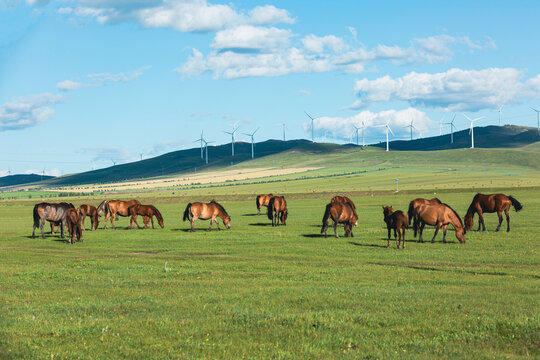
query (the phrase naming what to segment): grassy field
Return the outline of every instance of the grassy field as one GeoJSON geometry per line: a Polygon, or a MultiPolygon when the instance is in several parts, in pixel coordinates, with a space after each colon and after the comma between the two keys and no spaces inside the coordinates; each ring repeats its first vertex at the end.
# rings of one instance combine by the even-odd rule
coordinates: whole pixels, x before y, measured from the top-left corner
{"type": "MultiPolygon", "coordinates": [[[[510,156],[505,163],[483,167],[480,163],[438,153],[425,153],[432,159],[426,167],[415,154],[384,153],[377,150],[366,150],[363,160],[353,159],[357,152],[334,154],[334,164],[327,157],[325,169],[258,181],[225,183],[181,189],[113,195],[140,198],[143,203],[155,203],[165,217],[165,229],[127,230],[128,219],[120,218],[117,228],[84,233],[85,242],[70,245],[56,236],[32,239],[32,206],[51,193],[35,192],[30,200],[21,193],[14,193],[18,199],[0,201],[0,352],[0,359],[107,359],[144,358],[149,359],[374,358],[538,358],[540,354],[540,262],[537,234],[540,215],[539,174],[534,158],[536,147],[520,149],[524,154],[510,156]],[[405,210],[411,198],[437,196],[454,207],[463,216],[477,190],[510,193],[523,203],[524,211],[510,213],[512,231],[495,233],[496,214],[486,215],[487,233],[467,233],[467,244],[459,244],[452,230],[448,235],[449,244],[443,244],[440,233],[435,244],[413,242],[411,229],[407,233],[407,249],[386,248],[386,229],[383,222],[381,204],[405,210]],[[333,193],[349,193],[358,206],[360,220],[354,238],[320,237],[320,226],[325,204],[333,193]],[[189,225],[180,219],[188,201],[216,198],[232,215],[232,229],[208,232],[208,221],[196,222],[196,233],[188,233],[189,225]],[[256,216],[254,193],[286,193],[289,207],[288,226],[272,228],[266,216],[256,216]],[[396,177],[400,177],[400,193],[394,194],[396,177]]],[[[51,199],[96,205],[107,195],[51,199]]],[[[283,163],[295,164],[321,161],[302,153],[294,159],[278,158],[283,163]]],[[[484,157],[500,158],[498,150],[486,151],[484,157]]],[[[425,236],[428,240],[434,232],[429,228],[425,236]]]]}

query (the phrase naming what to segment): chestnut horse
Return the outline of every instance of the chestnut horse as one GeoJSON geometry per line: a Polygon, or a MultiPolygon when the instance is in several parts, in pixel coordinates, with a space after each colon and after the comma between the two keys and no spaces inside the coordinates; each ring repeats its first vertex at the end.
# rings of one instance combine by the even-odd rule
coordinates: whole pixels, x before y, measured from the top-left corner
{"type": "Polygon", "coordinates": [[[333,221],[333,226],[336,239],[339,238],[337,231],[337,227],[338,223],[344,224],[345,230],[345,236],[348,237],[349,236],[354,237],[352,230],[352,226],[357,226],[358,217],[356,213],[352,207],[348,204],[338,202],[326,204],[326,209],[322,221],[321,235],[324,232],[326,238],[330,217],[333,221]]]}
{"type": "Polygon", "coordinates": [[[73,244],[74,240],[74,236],[78,241],[84,241],[83,236],[82,238],[81,218],[78,211],[73,208],[67,210],[65,217],[68,233],[70,236],[69,244],[73,244]]]}
{"type": "Polygon", "coordinates": [[[89,216],[91,220],[91,231],[95,231],[98,227],[99,221],[99,216],[96,207],[86,204],[81,204],[77,209],[78,212],[80,217],[81,217],[81,221],[82,231],[85,231],[85,227],[84,223],[86,216],[89,216]]]}
{"type": "Polygon", "coordinates": [[[216,217],[220,217],[227,229],[230,229],[231,225],[230,223],[231,219],[224,208],[220,204],[213,200],[209,203],[202,203],[198,202],[192,203],[188,203],[184,212],[183,221],[190,220],[191,226],[191,232],[195,231],[194,230],[194,221],[198,219],[206,220],[211,219],[210,224],[209,231],[211,231],[213,222],[217,223],[218,230],[220,230],[219,224],[216,217]]]}
{"type": "Polygon", "coordinates": [[[384,220],[387,226],[388,234],[388,244],[387,246],[389,249],[390,245],[391,230],[394,229],[394,237],[396,240],[398,250],[399,250],[401,241],[403,250],[405,246],[405,230],[408,229],[408,222],[407,215],[403,211],[399,210],[394,211],[392,206],[382,206],[383,210],[384,220]],[[399,234],[399,241],[397,238],[397,234],[399,234]]]}
{"type": "Polygon", "coordinates": [[[423,204],[441,204],[441,201],[437,198],[428,199],[422,198],[416,198],[409,203],[408,214],[408,224],[410,227],[412,221],[414,217],[413,211],[418,205],[423,204]]]}
{"type": "Polygon", "coordinates": [[[512,205],[516,212],[520,211],[523,207],[519,201],[511,196],[508,196],[504,194],[490,194],[488,195],[477,193],[474,197],[469,207],[464,219],[465,223],[465,230],[468,231],[473,227],[473,218],[475,213],[478,213],[479,220],[478,229],[479,232],[482,225],[482,231],[486,230],[483,213],[490,213],[497,212],[499,223],[495,231],[499,231],[503,221],[502,212],[505,212],[507,223],[507,232],[510,232],[509,217],[509,211],[512,205]]]}
{"type": "Polygon", "coordinates": [[[107,221],[110,216],[111,220],[111,225],[114,230],[114,220],[118,215],[124,217],[130,216],[128,210],[130,206],[140,204],[140,201],[134,199],[129,201],[113,200],[105,200],[98,206],[97,210],[99,215],[103,210],[106,214],[104,225],[104,229],[106,229],[107,221]]]}
{"type": "Polygon", "coordinates": [[[353,201],[349,198],[345,196],[334,196],[331,200],[332,203],[337,202],[348,204],[350,205],[352,209],[356,211],[356,207],[353,201]]]}
{"type": "Polygon", "coordinates": [[[286,225],[286,221],[288,214],[287,208],[287,204],[284,196],[273,196],[269,201],[267,208],[267,216],[272,222],[272,226],[279,226],[280,220],[282,225],[286,225]]]}
{"type": "Polygon", "coordinates": [[[423,242],[422,233],[423,235],[423,230],[426,224],[435,226],[435,232],[431,242],[433,243],[436,236],[440,228],[443,228],[443,242],[446,243],[446,234],[448,225],[452,224],[455,229],[455,233],[456,237],[461,243],[465,243],[465,233],[462,221],[458,214],[447,204],[436,204],[432,205],[422,204],[413,209],[414,221],[414,234],[415,238],[418,230],[419,234],[419,243],[423,242]]]}
{"type": "Polygon", "coordinates": [[[161,214],[157,208],[152,205],[145,205],[135,204],[137,205],[130,206],[128,210],[131,217],[129,228],[131,229],[134,223],[140,228],[141,228],[136,220],[138,215],[144,216],[150,219],[152,224],[152,228],[154,228],[153,216],[155,216],[157,220],[162,229],[164,226],[163,218],[161,214]]]}
{"type": "Polygon", "coordinates": [[[64,238],[64,231],[66,224],[65,214],[69,208],[74,208],[73,204],[64,202],[60,203],[44,203],[35,204],[33,211],[33,221],[34,219],[32,238],[36,237],[35,236],[35,229],[39,226],[41,230],[42,238],[45,238],[44,231],[44,227],[45,221],[51,222],[51,231],[53,231],[53,224],[59,224],[61,231],[61,237],[64,238]]]}
{"type": "Polygon", "coordinates": [[[261,194],[256,197],[256,204],[258,212],[257,215],[260,215],[260,211],[263,205],[267,207],[270,199],[271,198],[273,197],[273,194],[261,194]]]}

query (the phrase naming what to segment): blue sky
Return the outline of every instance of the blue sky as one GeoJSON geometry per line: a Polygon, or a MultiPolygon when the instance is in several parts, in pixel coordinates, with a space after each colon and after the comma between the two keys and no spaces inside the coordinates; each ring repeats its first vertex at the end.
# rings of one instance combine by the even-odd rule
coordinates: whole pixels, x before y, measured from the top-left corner
{"type": "Polygon", "coordinates": [[[315,141],[349,142],[356,126],[366,125],[366,142],[377,142],[385,139],[382,125],[388,121],[397,139],[407,138],[410,120],[416,126],[415,137],[440,134],[439,120],[450,121],[455,113],[458,130],[470,127],[463,114],[486,117],[476,125],[498,124],[498,108],[502,106],[502,123],[536,126],[536,115],[529,107],[540,108],[540,2],[466,1],[442,2],[427,1],[329,2],[252,1],[214,2],[198,0],[0,0],[0,175],[35,171],[58,175],[110,166],[193,146],[203,129],[206,140],[221,143],[229,141],[230,124],[239,124],[238,140],[249,141],[241,132],[251,132],[259,127],[255,141],[281,137],[280,123],[286,122],[288,138],[311,138],[310,124],[304,110],[315,117],[315,141]]]}

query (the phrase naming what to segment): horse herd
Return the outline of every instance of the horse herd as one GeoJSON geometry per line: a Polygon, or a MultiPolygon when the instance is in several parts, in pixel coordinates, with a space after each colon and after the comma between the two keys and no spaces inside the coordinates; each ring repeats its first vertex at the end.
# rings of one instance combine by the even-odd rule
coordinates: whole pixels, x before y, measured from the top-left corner
{"type": "MultiPolygon", "coordinates": [[[[486,231],[483,213],[498,213],[499,222],[496,231],[500,229],[503,220],[502,213],[506,213],[507,231],[510,231],[509,211],[512,205],[517,212],[523,207],[514,197],[501,194],[476,194],[466,212],[464,224],[456,211],[436,198],[430,199],[418,198],[410,201],[407,214],[400,210],[395,210],[390,206],[383,206],[383,214],[388,232],[388,247],[390,247],[391,232],[393,230],[398,250],[405,247],[405,232],[413,221],[414,237],[419,236],[419,242],[423,242],[423,231],[426,225],[436,226],[432,241],[433,243],[439,230],[443,228],[443,242],[446,243],[446,234],[449,223],[454,227],[456,237],[461,243],[465,243],[465,233],[473,228],[473,218],[476,212],[479,218],[478,230],[486,231]]],[[[34,223],[32,237],[35,237],[35,231],[38,226],[44,239],[44,226],[46,221],[50,222],[51,231],[54,235],[55,227],[59,225],[62,239],[66,227],[70,238],[69,243],[73,244],[75,237],[77,241],[84,241],[82,233],[85,229],[84,221],[87,216],[91,218],[91,230],[97,230],[101,213],[105,213],[105,222],[103,228],[106,229],[109,217],[114,230],[114,220],[119,216],[130,217],[129,229],[133,228],[134,224],[141,228],[137,222],[137,217],[142,215],[144,227],[154,227],[154,216],[162,229],[164,226],[163,217],[154,205],[143,205],[136,199],[128,201],[114,200],[104,200],[97,208],[91,205],[84,204],[75,209],[72,203],[40,203],[35,205],[33,211],[34,223]]],[[[333,221],[334,236],[338,237],[337,228],[340,223],[344,226],[345,236],[354,237],[352,227],[358,225],[358,217],[355,204],[350,198],[343,196],[334,196],[326,206],[323,218],[321,231],[326,237],[330,220],[333,221]]],[[[220,229],[217,217],[221,218],[227,230],[231,227],[231,218],[221,204],[213,200],[209,203],[194,202],[187,205],[183,215],[183,221],[189,220],[191,227],[190,232],[194,232],[194,223],[197,219],[210,220],[209,230],[211,231],[213,222],[220,229]]],[[[257,214],[260,215],[263,206],[267,207],[267,216],[274,226],[285,225],[288,214],[285,196],[275,196],[271,194],[263,194],[256,197],[257,214]]]]}

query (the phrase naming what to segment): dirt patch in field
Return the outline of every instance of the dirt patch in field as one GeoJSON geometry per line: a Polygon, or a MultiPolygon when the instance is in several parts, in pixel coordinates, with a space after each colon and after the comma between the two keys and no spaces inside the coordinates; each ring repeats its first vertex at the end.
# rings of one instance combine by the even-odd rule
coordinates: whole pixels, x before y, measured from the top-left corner
{"type": "Polygon", "coordinates": [[[158,251],[133,251],[128,253],[131,253],[129,254],[144,255],[155,255],[161,253],[158,251]]]}

